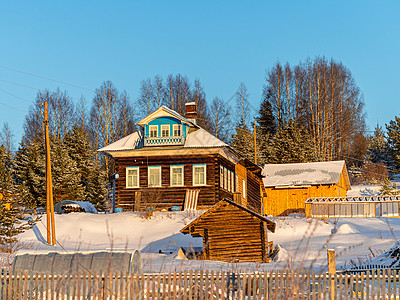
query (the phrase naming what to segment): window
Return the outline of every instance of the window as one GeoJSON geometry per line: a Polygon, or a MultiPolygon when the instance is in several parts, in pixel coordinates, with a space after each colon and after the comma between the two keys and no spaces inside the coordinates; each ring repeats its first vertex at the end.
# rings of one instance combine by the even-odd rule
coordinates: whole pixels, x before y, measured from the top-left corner
{"type": "Polygon", "coordinates": [[[151,166],[153,167],[148,167],[148,186],[151,187],[161,187],[161,166],[151,166]]]}
{"type": "Polygon", "coordinates": [[[158,126],[156,125],[150,125],[149,128],[149,137],[158,137],[158,126]]]}
{"type": "Polygon", "coordinates": [[[243,198],[246,198],[246,184],[245,179],[242,180],[243,190],[243,198]]]}
{"type": "Polygon", "coordinates": [[[235,179],[234,172],[231,172],[231,191],[234,192],[235,190],[235,185],[234,185],[235,183],[235,179]]]}
{"type": "Polygon", "coordinates": [[[139,186],[139,167],[127,167],[126,170],[126,188],[138,188],[139,186]]]}
{"type": "Polygon", "coordinates": [[[227,191],[228,187],[228,181],[227,174],[228,170],[224,167],[224,189],[226,189],[227,191]]]}
{"type": "Polygon", "coordinates": [[[169,137],[170,135],[170,126],[168,125],[161,125],[161,136],[164,137],[169,137]]]}
{"type": "Polygon", "coordinates": [[[231,171],[228,170],[228,175],[227,173],[228,177],[228,179],[227,177],[228,181],[227,189],[230,193],[231,191],[231,171]]]}
{"type": "Polygon", "coordinates": [[[179,136],[183,135],[181,133],[181,125],[177,124],[174,124],[173,127],[173,136],[179,136]]]}
{"type": "Polygon", "coordinates": [[[220,187],[223,188],[224,180],[224,173],[223,169],[224,170],[223,166],[220,166],[220,187]]]}
{"type": "Polygon", "coordinates": [[[236,183],[235,181],[236,185],[236,192],[239,192],[239,177],[237,173],[236,175],[236,183]]]}
{"type": "Polygon", "coordinates": [[[196,186],[202,185],[206,185],[206,165],[204,164],[202,165],[193,165],[193,185],[196,186]]]}
{"type": "Polygon", "coordinates": [[[184,184],[183,173],[184,175],[184,166],[171,166],[170,171],[170,176],[171,180],[170,185],[173,186],[183,186],[184,184]]]}

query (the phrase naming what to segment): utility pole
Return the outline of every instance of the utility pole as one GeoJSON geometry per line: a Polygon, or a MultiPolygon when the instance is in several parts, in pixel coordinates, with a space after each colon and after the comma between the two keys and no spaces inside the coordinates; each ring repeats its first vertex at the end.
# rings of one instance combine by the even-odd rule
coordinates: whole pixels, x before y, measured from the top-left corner
{"type": "Polygon", "coordinates": [[[256,166],[257,164],[257,150],[256,135],[256,122],[254,119],[254,147],[255,161],[256,166]]]}
{"type": "Polygon", "coordinates": [[[47,205],[46,209],[47,215],[47,243],[54,246],[56,243],[55,230],[54,209],[53,196],[52,181],[51,170],[50,149],[50,145],[48,121],[48,105],[47,101],[44,102],[45,114],[45,132],[46,154],[46,193],[47,205]]]}

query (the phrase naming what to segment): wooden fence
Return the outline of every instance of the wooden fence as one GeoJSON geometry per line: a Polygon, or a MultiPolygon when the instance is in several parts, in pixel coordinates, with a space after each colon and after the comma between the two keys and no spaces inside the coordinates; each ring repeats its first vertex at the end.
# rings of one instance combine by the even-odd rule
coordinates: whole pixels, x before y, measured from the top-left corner
{"type": "Polygon", "coordinates": [[[16,274],[3,273],[0,278],[0,299],[117,299],[260,299],[398,299],[399,292],[399,275],[397,271],[389,270],[378,270],[354,274],[340,274],[330,275],[326,273],[315,274],[315,272],[299,273],[292,270],[261,273],[244,273],[201,271],[190,271],[160,274],[129,275],[115,272],[107,274],[85,273],[73,275],[49,275],[43,274],[29,275],[27,271],[16,274]]]}

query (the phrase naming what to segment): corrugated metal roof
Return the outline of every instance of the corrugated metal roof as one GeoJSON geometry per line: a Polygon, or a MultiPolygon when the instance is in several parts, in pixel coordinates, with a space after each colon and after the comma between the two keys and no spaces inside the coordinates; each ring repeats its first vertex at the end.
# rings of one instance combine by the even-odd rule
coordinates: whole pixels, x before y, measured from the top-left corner
{"type": "Polygon", "coordinates": [[[345,161],[332,161],[328,162],[297,163],[289,164],[266,164],[263,169],[263,175],[266,177],[262,179],[265,187],[286,187],[325,184],[335,184],[339,183],[341,174],[345,167],[345,161]]]}

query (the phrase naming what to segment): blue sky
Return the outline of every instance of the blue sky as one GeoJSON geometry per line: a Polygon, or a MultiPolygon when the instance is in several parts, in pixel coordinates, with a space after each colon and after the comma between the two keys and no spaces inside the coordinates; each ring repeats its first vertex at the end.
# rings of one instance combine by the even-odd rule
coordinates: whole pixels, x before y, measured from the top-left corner
{"type": "MultiPolygon", "coordinates": [[[[158,74],[163,76],[180,73],[188,76],[191,81],[198,77],[202,83],[209,101],[217,96],[227,100],[234,94],[241,82],[246,83],[253,108],[258,109],[266,70],[276,62],[296,64],[308,57],[323,56],[340,61],[349,68],[364,95],[367,123],[371,129],[379,122],[382,126],[399,114],[399,98],[397,90],[399,83],[400,1],[392,1],[176,1],[9,1],[1,3],[0,16],[0,66],[12,68],[81,86],[93,90],[100,86],[103,81],[111,80],[119,90],[125,89],[133,100],[138,96],[140,81],[158,74]]],[[[32,77],[0,68],[0,126],[7,121],[15,133],[17,143],[22,135],[25,114],[37,91],[32,89],[4,82],[4,80],[40,89],[65,89],[74,98],[85,96],[88,101],[93,97],[91,92],[32,77]]]]}

